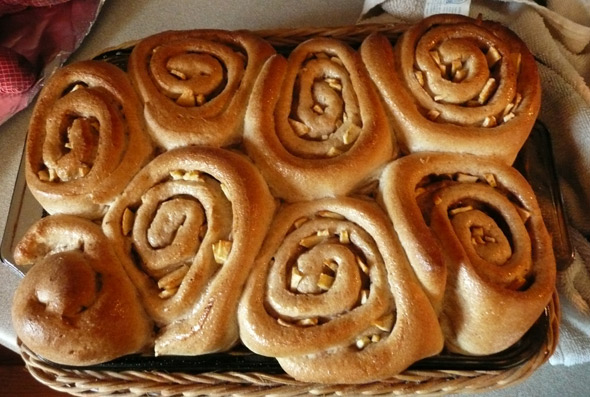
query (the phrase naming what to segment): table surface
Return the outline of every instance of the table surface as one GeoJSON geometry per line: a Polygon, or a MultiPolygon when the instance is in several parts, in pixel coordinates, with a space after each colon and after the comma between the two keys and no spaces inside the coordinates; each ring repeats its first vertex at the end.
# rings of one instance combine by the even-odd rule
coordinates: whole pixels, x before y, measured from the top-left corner
{"type": "MultiPolygon", "coordinates": [[[[92,30],[70,61],[92,58],[103,49],[141,38],[164,30],[200,28],[241,29],[265,29],[336,26],[354,24],[360,15],[364,0],[251,0],[247,1],[235,0],[199,1],[179,0],[165,2],[154,0],[134,2],[122,0],[109,0],[104,3],[101,13],[92,30]]],[[[588,395],[585,384],[590,378],[590,364],[567,367],[545,364],[524,382],[506,389],[491,391],[485,394],[492,396],[550,396],[561,394],[569,396],[588,395]]],[[[30,106],[0,126],[0,185],[6,187],[0,191],[0,234],[4,231],[13,188],[18,170],[31,110],[30,106]]],[[[8,267],[0,264],[0,344],[17,352],[16,339],[10,320],[10,309],[13,293],[20,279],[19,275],[8,267]]]]}

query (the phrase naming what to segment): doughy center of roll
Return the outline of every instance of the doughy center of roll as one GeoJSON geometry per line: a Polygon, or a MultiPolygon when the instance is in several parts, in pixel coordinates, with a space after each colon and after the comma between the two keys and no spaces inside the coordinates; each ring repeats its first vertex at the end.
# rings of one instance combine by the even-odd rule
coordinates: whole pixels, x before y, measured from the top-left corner
{"type": "Polygon", "coordinates": [[[304,224],[285,237],[283,242],[276,252],[269,279],[268,298],[274,310],[286,319],[324,321],[362,305],[368,298],[371,286],[369,279],[372,271],[377,272],[376,261],[382,261],[375,249],[373,240],[369,235],[355,224],[340,220],[319,218],[304,224]]]}
{"type": "Polygon", "coordinates": [[[89,264],[90,258],[80,251],[66,251],[44,257],[36,266],[49,276],[40,279],[42,280],[35,286],[35,296],[38,302],[44,305],[46,310],[54,315],[69,318],[73,318],[90,307],[95,302],[97,294],[101,288],[101,276],[95,272],[89,264]]]}
{"type": "Polygon", "coordinates": [[[480,210],[471,210],[459,213],[453,216],[451,222],[456,232],[459,239],[463,242],[464,246],[471,246],[478,257],[483,259],[491,264],[498,266],[502,266],[508,261],[512,254],[512,249],[505,233],[492,218],[480,210]]]}
{"type": "Polygon", "coordinates": [[[126,149],[127,142],[125,140],[123,116],[113,98],[105,91],[99,88],[83,88],[73,90],[57,101],[54,106],[54,115],[46,120],[46,138],[43,144],[43,160],[47,169],[49,181],[71,181],[85,177],[95,168],[108,172],[116,167],[126,149]]]}
{"type": "Polygon", "coordinates": [[[359,104],[349,72],[339,59],[326,53],[313,53],[300,65],[295,77],[291,90],[286,90],[282,100],[289,103],[277,107],[278,114],[276,118],[280,122],[277,126],[277,135],[286,149],[295,156],[306,158],[319,158],[334,157],[346,151],[352,146],[359,136],[362,126],[359,104]]]}
{"type": "Polygon", "coordinates": [[[201,176],[196,181],[179,180],[169,180],[153,186],[142,195],[142,202],[136,211],[132,232],[132,239],[134,247],[141,259],[142,266],[152,277],[161,278],[184,265],[189,266],[196,260],[198,254],[214,263],[212,245],[229,239],[232,221],[231,203],[227,199],[218,182],[209,177],[201,176]],[[202,245],[204,251],[200,254],[202,245]]]}
{"type": "Polygon", "coordinates": [[[183,81],[183,85],[175,84],[167,87],[171,93],[180,95],[187,87],[197,94],[202,94],[209,95],[223,83],[226,72],[217,58],[207,54],[198,54],[192,53],[190,54],[182,54],[170,59],[166,65],[167,69],[172,73],[176,73],[178,80],[183,81]]]}
{"type": "Polygon", "coordinates": [[[491,282],[513,289],[525,288],[531,277],[532,261],[532,249],[531,238],[526,227],[527,219],[522,215],[525,211],[498,190],[483,183],[455,183],[434,192],[435,203],[431,216],[431,225],[440,237],[449,244],[449,250],[462,249],[470,263],[479,275],[491,282]],[[449,243],[453,239],[457,243],[449,243]],[[456,245],[461,248],[451,248],[456,245]]]}
{"type": "Polygon", "coordinates": [[[230,102],[230,95],[238,88],[244,73],[246,56],[230,47],[219,43],[215,44],[205,40],[194,39],[186,42],[175,42],[154,48],[149,64],[149,68],[154,85],[160,89],[164,95],[174,100],[176,104],[185,107],[204,107],[213,101],[230,102]]]}
{"type": "MultiPolygon", "coordinates": [[[[147,239],[151,246],[156,249],[165,247],[173,243],[177,236],[181,238],[185,230],[199,230],[205,219],[202,207],[196,202],[189,199],[186,199],[182,198],[174,198],[170,201],[166,201],[161,204],[150,225],[147,232],[147,239]]],[[[191,248],[196,249],[199,242],[199,238],[194,238],[195,245],[191,248]]]]}
{"type": "Polygon", "coordinates": [[[410,87],[426,117],[433,121],[475,126],[492,127],[508,121],[513,118],[522,99],[517,91],[517,84],[520,66],[520,54],[511,52],[507,44],[483,28],[471,25],[458,24],[435,26],[425,32],[416,42],[414,52],[415,59],[412,70],[405,71],[410,87]]]}

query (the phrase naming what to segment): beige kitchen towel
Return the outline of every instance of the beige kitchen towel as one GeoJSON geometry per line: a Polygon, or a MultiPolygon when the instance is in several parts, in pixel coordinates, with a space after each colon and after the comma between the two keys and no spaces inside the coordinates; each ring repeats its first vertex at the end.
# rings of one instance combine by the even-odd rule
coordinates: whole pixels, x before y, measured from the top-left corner
{"type": "MultiPolygon", "coordinates": [[[[467,15],[497,21],[509,27],[523,39],[537,60],[542,84],[542,104],[539,118],[547,127],[551,134],[557,170],[570,226],[570,233],[576,256],[572,265],[558,274],[558,288],[563,309],[559,344],[555,353],[549,361],[553,364],[573,365],[590,361],[590,244],[588,240],[590,233],[590,86],[590,3],[586,0],[551,0],[534,2],[529,0],[471,0],[467,15]]],[[[423,18],[426,3],[434,0],[366,0],[358,23],[411,23],[423,18]]],[[[436,0],[440,3],[463,3],[469,0],[436,0]]]]}

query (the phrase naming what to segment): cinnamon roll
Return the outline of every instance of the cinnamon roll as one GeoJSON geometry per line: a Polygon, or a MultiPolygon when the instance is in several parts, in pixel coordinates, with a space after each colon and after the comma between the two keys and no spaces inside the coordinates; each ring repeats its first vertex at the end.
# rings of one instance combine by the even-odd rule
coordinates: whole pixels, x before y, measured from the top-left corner
{"type": "Polygon", "coordinates": [[[163,32],[143,39],[134,47],[129,59],[128,72],[145,105],[144,115],[153,138],[160,146],[167,149],[195,144],[214,146],[226,146],[241,141],[245,109],[251,93],[252,86],[265,60],[275,52],[270,44],[258,37],[245,31],[201,30],[163,32]]]}
{"type": "Polygon", "coordinates": [[[151,140],[145,131],[141,113],[141,105],[135,92],[125,73],[113,65],[98,61],[82,61],[59,69],[49,80],[39,96],[30,123],[26,143],[26,181],[34,196],[48,213],[68,213],[96,219],[104,215],[106,208],[121,191],[131,178],[150,158],[152,151],[151,140]]]}
{"type": "Polygon", "coordinates": [[[140,171],[105,215],[103,228],[121,256],[126,269],[139,291],[147,311],[161,328],[155,342],[155,355],[173,354],[194,355],[229,349],[238,339],[236,312],[238,300],[254,259],[265,235],[274,210],[274,202],[263,179],[251,163],[242,156],[224,149],[193,146],[167,151],[157,157],[140,171]]]}
{"type": "Polygon", "coordinates": [[[72,365],[90,365],[105,362],[124,355],[140,352],[150,348],[153,340],[153,324],[145,312],[134,287],[99,226],[88,220],[70,215],[59,214],[42,218],[29,229],[16,247],[14,258],[18,265],[32,265],[15,292],[12,308],[12,320],[16,333],[25,345],[44,358],[59,364],[72,365]]]}
{"type": "Polygon", "coordinates": [[[287,373],[300,381],[330,383],[359,383],[373,381],[395,375],[417,360],[440,352],[443,345],[442,334],[434,310],[415,278],[395,237],[386,214],[373,202],[347,197],[288,204],[279,210],[259,255],[241,301],[238,314],[241,340],[250,349],[258,354],[276,357],[287,373]]]}
{"type": "Polygon", "coordinates": [[[409,28],[394,46],[383,35],[373,34],[362,44],[361,53],[371,75],[385,100],[402,148],[406,153],[428,151],[461,152],[493,157],[511,164],[528,136],[539,113],[541,90],[537,67],[533,56],[522,41],[512,32],[498,23],[456,15],[441,14],[428,17],[409,28]]]}
{"type": "Polygon", "coordinates": [[[266,63],[256,84],[246,116],[244,139],[246,151],[262,172],[276,196],[290,201],[305,200],[346,194],[375,175],[382,166],[397,154],[384,109],[358,54],[343,42],[328,38],[314,38],[298,45],[290,54],[288,60],[280,55],[275,55],[266,63]]]}
{"type": "Polygon", "coordinates": [[[498,352],[517,342],[539,317],[549,301],[554,290],[556,267],[551,240],[544,223],[534,192],[525,179],[513,168],[499,161],[466,154],[423,153],[410,155],[396,160],[386,167],[380,181],[380,197],[390,216],[411,264],[440,315],[441,323],[449,350],[468,354],[483,355],[498,352]]]}

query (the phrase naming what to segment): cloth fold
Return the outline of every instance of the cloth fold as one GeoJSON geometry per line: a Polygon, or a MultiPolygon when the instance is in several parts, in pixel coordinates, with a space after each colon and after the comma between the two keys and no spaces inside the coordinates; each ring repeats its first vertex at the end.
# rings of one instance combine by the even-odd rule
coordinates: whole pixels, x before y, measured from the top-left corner
{"type": "MultiPolygon", "coordinates": [[[[558,347],[549,362],[554,365],[572,365],[590,362],[590,241],[590,213],[587,209],[590,202],[590,85],[590,3],[583,0],[547,0],[545,6],[529,0],[472,0],[469,15],[499,22],[510,28],[522,38],[537,59],[542,86],[542,104],[539,118],[547,127],[551,135],[556,166],[570,230],[570,236],[575,252],[575,259],[569,267],[559,273],[557,286],[562,309],[562,317],[558,347]]],[[[358,23],[411,23],[423,19],[426,0],[366,0],[358,23]]]]}
{"type": "Polygon", "coordinates": [[[55,71],[76,50],[91,28],[99,13],[104,0],[0,0],[0,125],[30,104],[43,85],[45,79],[55,71]]]}
{"type": "Polygon", "coordinates": [[[560,339],[557,347],[549,362],[554,365],[562,364],[568,366],[590,362],[590,246],[587,239],[575,229],[570,228],[569,234],[576,251],[575,259],[567,269],[558,273],[557,285],[560,296],[561,310],[560,339]]]}

